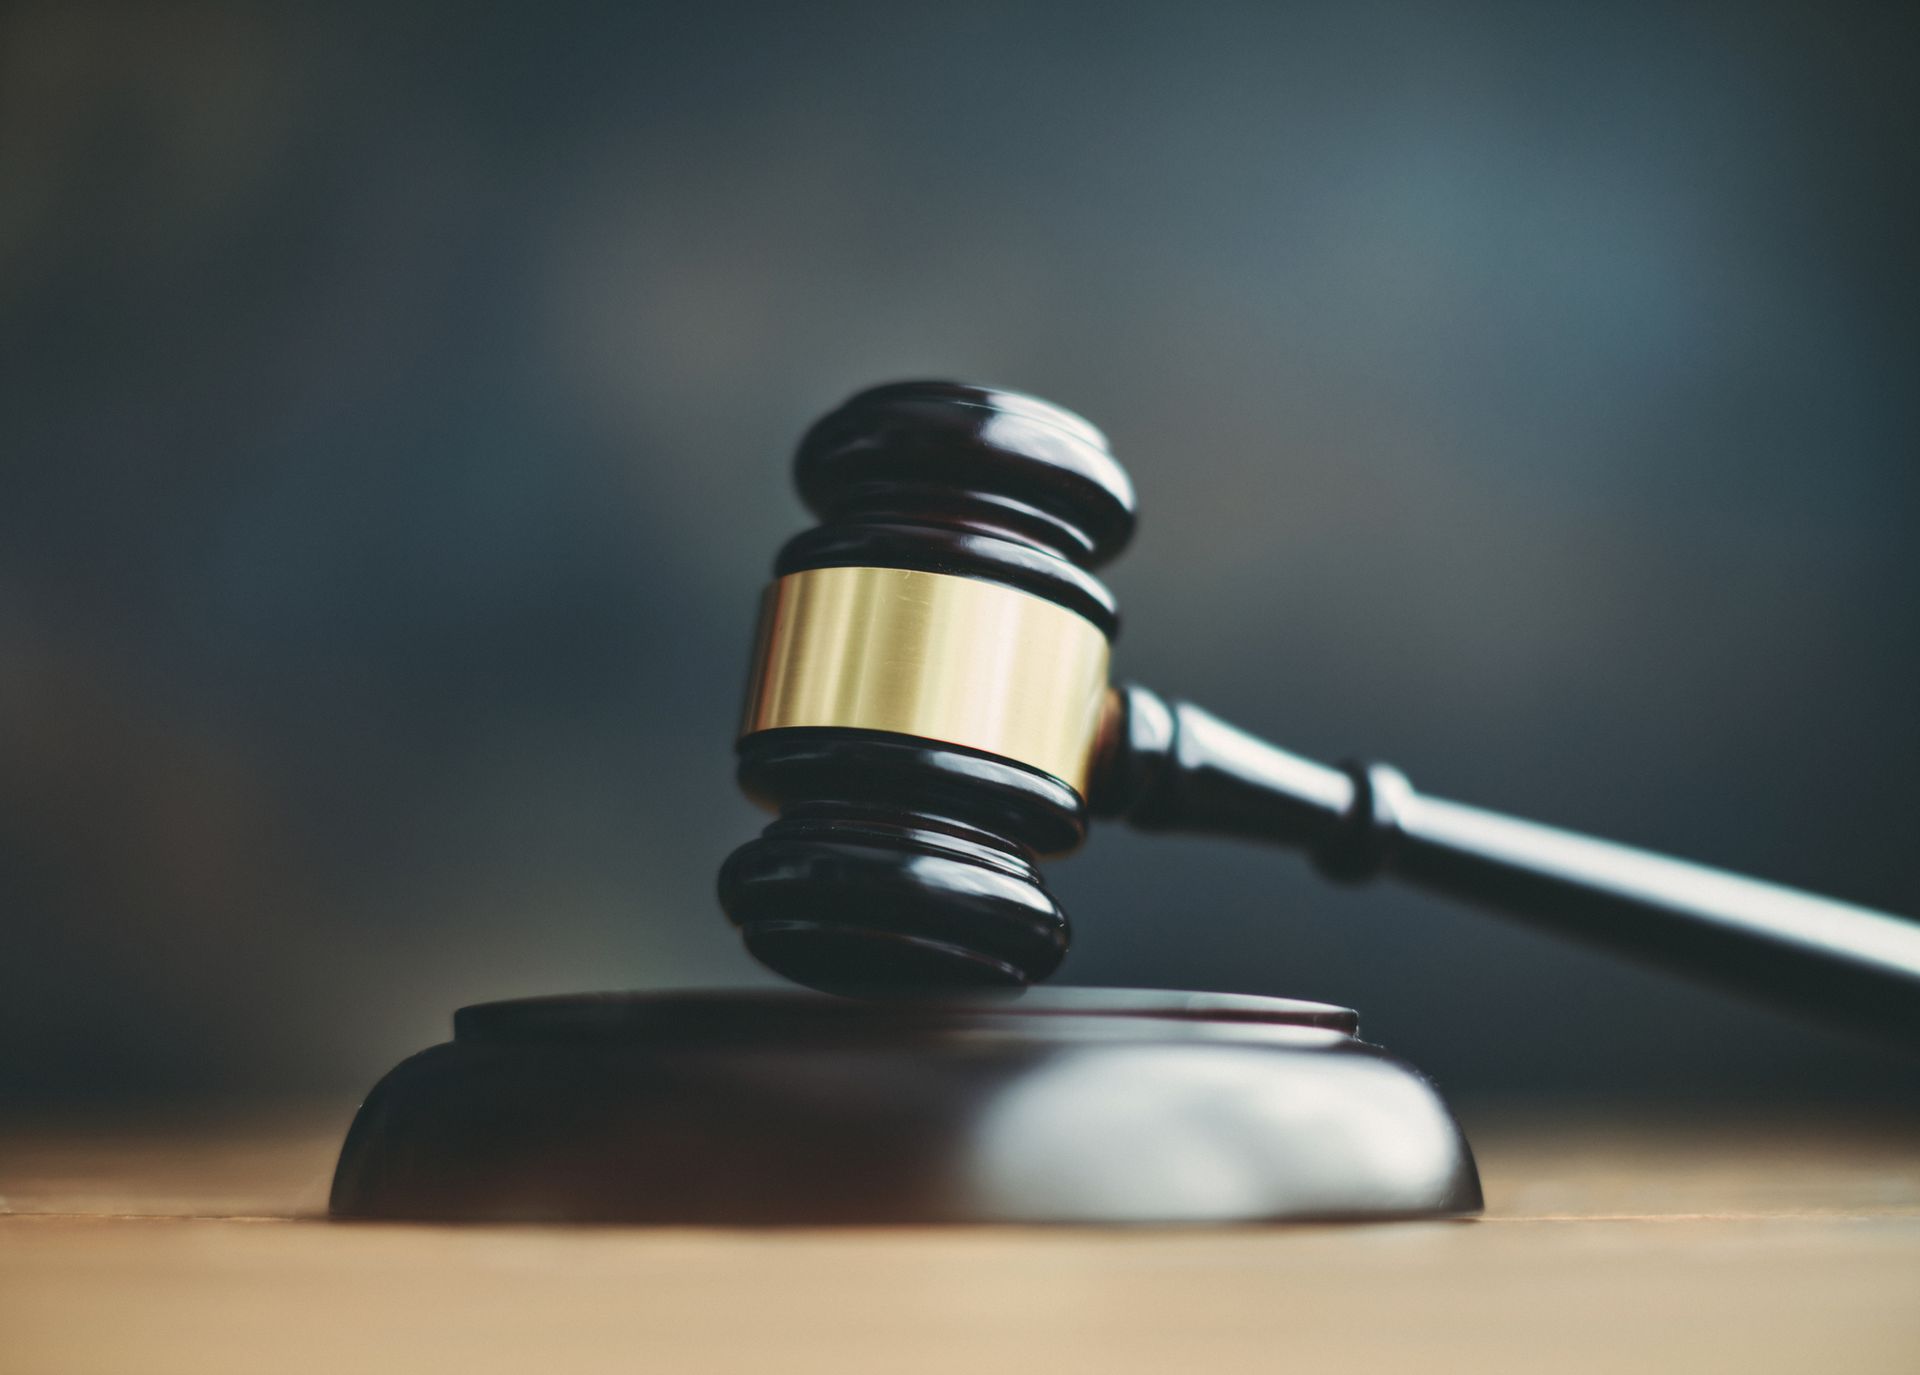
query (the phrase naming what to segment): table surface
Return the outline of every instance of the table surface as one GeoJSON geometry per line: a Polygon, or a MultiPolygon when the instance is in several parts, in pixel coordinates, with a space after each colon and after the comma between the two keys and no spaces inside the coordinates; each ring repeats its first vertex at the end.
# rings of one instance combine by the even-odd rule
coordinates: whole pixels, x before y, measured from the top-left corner
{"type": "Polygon", "coordinates": [[[661,1370],[814,1372],[1185,1371],[1289,1367],[1349,1371],[1920,1371],[1920,1131],[1913,1121],[1841,1124],[1818,1112],[1657,1123],[1596,1115],[1469,1119],[1488,1192],[1488,1214],[1478,1222],[1208,1229],[969,1228],[770,1231],[330,1224],[319,1216],[350,1103],[239,1118],[46,1125],[0,1131],[0,1372],[661,1370]]]}

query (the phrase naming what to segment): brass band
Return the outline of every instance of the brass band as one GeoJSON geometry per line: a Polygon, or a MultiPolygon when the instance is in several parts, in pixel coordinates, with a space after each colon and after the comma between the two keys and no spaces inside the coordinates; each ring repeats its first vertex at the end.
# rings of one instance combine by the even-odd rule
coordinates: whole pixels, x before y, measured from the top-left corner
{"type": "Polygon", "coordinates": [[[999,584],[960,576],[885,568],[847,567],[807,570],[780,578],[767,589],[742,734],[783,727],[836,726],[888,731],[972,748],[1038,768],[1085,794],[1094,741],[1107,691],[1109,642],[1094,624],[1055,603],[999,584]]]}

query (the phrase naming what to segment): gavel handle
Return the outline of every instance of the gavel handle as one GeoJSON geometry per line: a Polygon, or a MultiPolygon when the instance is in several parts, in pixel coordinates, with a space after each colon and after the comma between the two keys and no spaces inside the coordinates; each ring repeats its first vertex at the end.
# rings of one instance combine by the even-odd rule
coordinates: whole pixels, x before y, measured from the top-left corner
{"type": "Polygon", "coordinates": [[[1920,923],[1679,860],[1419,794],[1398,771],[1382,765],[1331,767],[1280,750],[1187,703],[1170,704],[1143,688],[1119,691],[1120,711],[1103,749],[1089,799],[1095,814],[1120,815],[1142,828],[1241,837],[1300,845],[1331,876],[1353,882],[1386,873],[1619,953],[1832,1022],[1920,1046],[1920,923]]]}

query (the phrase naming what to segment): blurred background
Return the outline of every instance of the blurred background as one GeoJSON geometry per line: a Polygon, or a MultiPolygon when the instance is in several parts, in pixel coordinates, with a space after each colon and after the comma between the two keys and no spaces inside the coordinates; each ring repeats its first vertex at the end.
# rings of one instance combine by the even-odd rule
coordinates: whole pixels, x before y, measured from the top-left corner
{"type": "MultiPolygon", "coordinates": [[[[991,381],[1061,401],[1105,427],[1141,491],[1141,535],[1109,579],[1127,613],[1118,668],[1311,755],[1389,758],[1427,789],[1914,915],[1920,912],[1920,388],[1919,13],[1894,5],[648,5],[9,5],[0,18],[0,1102],[13,1111],[104,1100],[264,1097],[359,1090],[473,1000],[565,990],[770,982],[740,952],[711,895],[718,862],[763,821],[734,791],[730,748],[756,597],[778,542],[805,524],[785,467],[800,430],[858,386],[916,375],[991,381]]],[[[1359,1006],[1367,1029],[1468,1099],[1913,1101],[1920,1066],[1417,894],[1328,888],[1292,855],[1107,832],[1052,874],[1078,928],[1066,982],[1275,992],[1359,1006]]]]}

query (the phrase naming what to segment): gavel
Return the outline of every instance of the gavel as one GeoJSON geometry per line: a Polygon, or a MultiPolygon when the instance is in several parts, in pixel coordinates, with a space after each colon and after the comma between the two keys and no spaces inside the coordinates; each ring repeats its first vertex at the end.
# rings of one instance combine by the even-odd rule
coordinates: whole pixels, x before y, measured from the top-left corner
{"type": "Polygon", "coordinates": [[[1044,883],[1037,861],[1075,848],[1093,817],[1121,817],[1141,828],[1271,841],[1303,849],[1325,875],[1350,883],[1388,874],[1610,950],[1856,1029],[1920,1043],[1920,923],[1419,793],[1397,769],[1378,763],[1329,766],[1287,752],[1186,703],[1108,681],[1118,606],[1093,572],[1122,551],[1135,526],[1134,489],[1099,429],[1063,408],[1011,391],[945,382],[905,382],[860,392],[807,430],[794,463],[800,497],[821,522],[783,546],[763,603],[738,750],[741,787],[778,817],[722,865],[719,901],[755,958],[791,980],[829,992],[876,998],[1026,986],[1052,975],[1069,949],[1069,920],[1044,883]]]}

